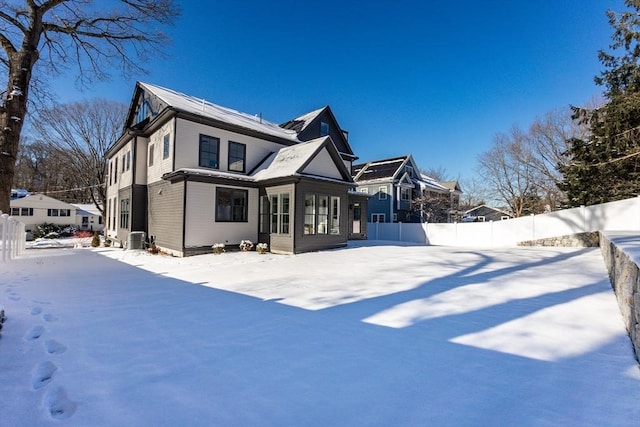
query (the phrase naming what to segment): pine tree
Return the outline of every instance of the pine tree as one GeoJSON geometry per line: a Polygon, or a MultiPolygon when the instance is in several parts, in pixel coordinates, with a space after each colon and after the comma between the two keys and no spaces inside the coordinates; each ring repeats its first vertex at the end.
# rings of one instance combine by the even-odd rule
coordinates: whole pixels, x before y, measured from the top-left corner
{"type": "Polygon", "coordinates": [[[605,69],[594,81],[599,85],[604,86],[607,103],[602,107],[592,110],[573,107],[574,119],[589,126],[590,134],[585,140],[577,139],[570,140],[567,154],[572,161],[558,168],[563,175],[563,182],[559,185],[567,194],[570,206],[589,205],[628,198],[640,194],[640,64],[640,0],[624,0],[629,10],[621,13],[607,12],[610,24],[614,29],[610,52],[600,51],[598,56],[605,69]]]}

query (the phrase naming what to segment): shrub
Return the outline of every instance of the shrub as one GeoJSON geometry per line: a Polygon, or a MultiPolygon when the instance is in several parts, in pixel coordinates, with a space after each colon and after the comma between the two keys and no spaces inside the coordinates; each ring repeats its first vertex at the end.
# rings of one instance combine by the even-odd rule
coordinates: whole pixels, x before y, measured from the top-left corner
{"type": "Polygon", "coordinates": [[[92,233],[91,231],[83,230],[79,230],[81,231],[76,231],[73,235],[74,238],[88,238],[92,237],[97,233],[92,233]]]}
{"type": "Polygon", "coordinates": [[[213,252],[215,254],[221,254],[225,252],[225,244],[221,243],[217,243],[212,246],[213,252]]]}
{"type": "Polygon", "coordinates": [[[70,225],[60,225],[49,223],[44,223],[36,226],[32,232],[34,238],[47,238],[51,239],[61,237],[70,237],[74,235],[77,231],[77,227],[70,225]]]}
{"type": "Polygon", "coordinates": [[[253,248],[253,244],[251,241],[247,240],[242,240],[239,246],[241,251],[245,251],[243,252],[249,251],[253,248]]]}
{"type": "Polygon", "coordinates": [[[99,247],[100,245],[100,236],[98,232],[96,232],[98,231],[94,232],[93,237],[91,243],[91,247],[99,247]]]}
{"type": "Polygon", "coordinates": [[[268,250],[268,244],[266,243],[259,243],[256,245],[256,249],[259,254],[265,254],[268,250]]]}

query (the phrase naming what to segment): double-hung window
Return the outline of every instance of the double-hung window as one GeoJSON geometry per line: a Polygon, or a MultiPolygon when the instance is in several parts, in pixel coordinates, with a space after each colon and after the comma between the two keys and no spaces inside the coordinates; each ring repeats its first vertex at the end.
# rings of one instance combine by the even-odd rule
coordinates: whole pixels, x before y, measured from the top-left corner
{"type": "Polygon", "coordinates": [[[167,159],[169,157],[170,149],[170,136],[169,134],[165,134],[163,138],[163,159],[167,159]]]}
{"type": "Polygon", "coordinates": [[[230,141],[229,143],[228,158],[228,170],[238,172],[245,172],[246,145],[230,141]]]}
{"type": "Polygon", "coordinates": [[[205,135],[200,135],[199,150],[199,166],[214,169],[218,169],[219,165],[219,138],[209,136],[205,135]]]}
{"type": "Polygon", "coordinates": [[[248,222],[248,191],[228,188],[218,187],[216,197],[216,222],[248,222]]]}
{"type": "Polygon", "coordinates": [[[274,194],[270,196],[270,211],[271,223],[270,232],[273,234],[289,234],[290,230],[289,225],[290,227],[290,197],[289,193],[283,193],[281,194],[274,194]]]}
{"type": "Polygon", "coordinates": [[[304,223],[304,234],[309,235],[327,235],[325,234],[337,235],[341,234],[340,227],[340,197],[336,196],[330,196],[311,194],[305,194],[305,200],[304,223]]]}
{"type": "Polygon", "coordinates": [[[387,198],[387,188],[386,186],[383,186],[379,187],[378,199],[381,200],[386,200],[387,198]]]}
{"type": "Polygon", "coordinates": [[[316,210],[315,195],[311,194],[305,194],[304,215],[304,234],[309,235],[316,234],[316,210]]]}
{"type": "Polygon", "coordinates": [[[129,224],[130,204],[129,199],[121,199],[120,204],[120,228],[128,229],[129,228],[129,224]]]}
{"type": "Polygon", "coordinates": [[[409,201],[411,198],[411,189],[409,188],[401,188],[401,200],[405,201],[409,201]]]}

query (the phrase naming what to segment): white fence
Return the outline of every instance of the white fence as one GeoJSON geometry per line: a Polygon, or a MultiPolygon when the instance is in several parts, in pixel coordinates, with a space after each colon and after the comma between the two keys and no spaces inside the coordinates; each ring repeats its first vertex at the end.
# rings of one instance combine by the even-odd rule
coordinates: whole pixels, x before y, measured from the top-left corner
{"type": "Polygon", "coordinates": [[[11,260],[21,253],[25,250],[26,238],[25,225],[7,214],[3,214],[0,210],[0,262],[5,262],[11,260]]]}
{"type": "Polygon", "coordinates": [[[412,223],[368,223],[368,238],[372,240],[387,240],[419,243],[424,244],[454,246],[465,246],[514,247],[519,242],[600,230],[619,231],[640,231],[640,197],[591,206],[575,208],[538,215],[534,215],[496,222],[462,223],[447,224],[433,223],[416,224],[412,223]]]}

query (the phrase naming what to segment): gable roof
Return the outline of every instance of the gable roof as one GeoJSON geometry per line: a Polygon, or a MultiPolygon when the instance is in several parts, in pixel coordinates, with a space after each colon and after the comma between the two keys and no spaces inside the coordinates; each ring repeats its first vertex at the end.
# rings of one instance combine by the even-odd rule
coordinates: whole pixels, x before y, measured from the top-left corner
{"type": "Polygon", "coordinates": [[[439,182],[439,184],[449,189],[450,190],[462,192],[461,188],[458,181],[456,180],[452,181],[449,181],[439,182]]]}
{"type": "Polygon", "coordinates": [[[269,121],[257,115],[252,115],[218,105],[203,99],[149,83],[137,82],[130,106],[125,125],[124,134],[107,152],[117,149],[126,142],[127,129],[136,129],[141,130],[154,123],[157,117],[166,112],[179,112],[187,115],[205,118],[221,128],[264,138],[287,145],[299,144],[315,138],[320,135],[300,135],[321,116],[328,116],[336,128],[341,131],[331,135],[339,140],[334,142],[340,153],[348,158],[356,158],[342,130],[339,127],[329,105],[300,116],[281,125],[269,121]],[[143,104],[149,111],[149,117],[136,123],[138,107],[143,104]]]}
{"type": "Polygon", "coordinates": [[[512,217],[512,214],[509,213],[503,210],[489,206],[485,204],[483,204],[475,207],[464,212],[465,216],[477,210],[483,209],[486,210],[492,211],[507,216],[512,217]]]}
{"type": "MultiPolygon", "coordinates": [[[[285,139],[296,142],[298,142],[297,133],[293,130],[283,128],[258,116],[255,116],[215,104],[206,100],[148,83],[138,82],[138,86],[163,101],[167,106],[181,111],[233,125],[242,128],[285,139]]],[[[131,122],[133,112],[131,110],[128,123],[132,123],[131,122]]],[[[132,105],[135,105],[135,99],[132,105]]]]}
{"type": "Polygon", "coordinates": [[[369,162],[365,164],[353,165],[354,179],[355,182],[369,181],[395,178],[397,174],[401,169],[410,159],[410,155],[369,162]]]}

